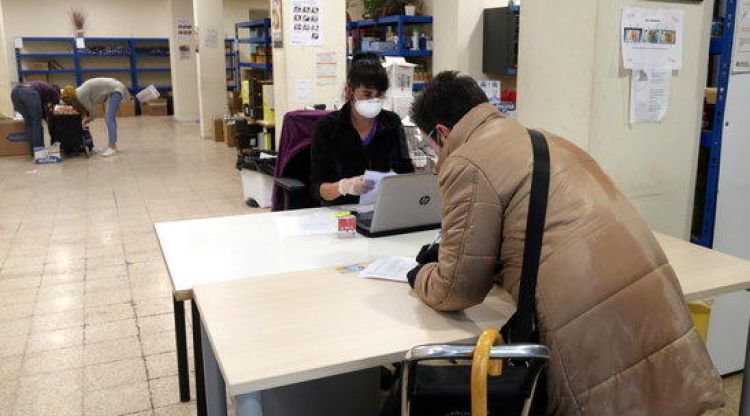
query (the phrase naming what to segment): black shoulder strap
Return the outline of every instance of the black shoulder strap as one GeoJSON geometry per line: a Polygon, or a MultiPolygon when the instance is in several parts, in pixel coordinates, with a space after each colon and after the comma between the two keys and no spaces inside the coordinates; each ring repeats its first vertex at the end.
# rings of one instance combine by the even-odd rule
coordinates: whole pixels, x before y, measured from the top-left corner
{"type": "Polygon", "coordinates": [[[535,298],[539,266],[545,223],[549,189],[550,175],[550,157],[547,141],[543,134],[534,130],[529,130],[532,144],[534,160],[525,240],[517,311],[506,326],[505,342],[522,343],[537,341],[535,322],[535,298]]]}

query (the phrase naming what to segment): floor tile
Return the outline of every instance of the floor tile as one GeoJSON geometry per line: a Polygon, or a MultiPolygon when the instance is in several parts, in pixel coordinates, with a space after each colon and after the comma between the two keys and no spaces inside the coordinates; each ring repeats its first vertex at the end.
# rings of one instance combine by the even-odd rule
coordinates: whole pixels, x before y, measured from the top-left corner
{"type": "Polygon", "coordinates": [[[179,403],[170,405],[163,407],[159,407],[154,410],[154,416],[193,416],[197,414],[196,402],[192,401],[187,403],[179,403]]]}
{"type": "MultiPolygon", "coordinates": [[[[84,293],[84,286],[82,282],[68,282],[70,283],[65,283],[53,285],[45,285],[39,289],[38,299],[42,300],[53,299],[60,297],[76,296],[81,297],[84,293]]],[[[40,280],[44,280],[43,276],[40,280]]]]}
{"type": "Polygon", "coordinates": [[[125,320],[103,323],[87,325],[85,329],[85,341],[87,344],[124,338],[135,336],[139,333],[134,318],[125,320]]]}
{"type": "Polygon", "coordinates": [[[26,354],[22,372],[25,375],[32,375],[63,370],[79,368],[83,366],[83,348],[79,346],[74,347],[64,348],[43,352],[26,354]]]}
{"type": "Polygon", "coordinates": [[[87,392],[84,398],[84,414],[87,416],[116,416],[129,414],[151,409],[151,404],[149,398],[149,390],[148,385],[145,381],[139,383],[123,385],[101,390],[87,392]]]}
{"type": "MultiPolygon", "coordinates": [[[[177,376],[173,376],[156,379],[152,379],[148,381],[150,389],[152,403],[155,408],[166,406],[179,403],[179,385],[177,376]]],[[[196,383],[190,382],[191,392],[191,397],[194,397],[194,384],[196,383]]]]}
{"type": "Polygon", "coordinates": [[[85,308],[85,323],[88,325],[110,322],[135,318],[132,303],[121,303],[119,304],[115,304],[85,308]]]}
{"type": "Polygon", "coordinates": [[[130,358],[143,356],[138,337],[132,336],[133,337],[121,338],[113,340],[94,343],[88,343],[84,345],[84,361],[85,365],[92,365],[105,363],[122,360],[130,358]]]}
{"type": "Polygon", "coordinates": [[[173,314],[174,310],[173,302],[171,297],[164,297],[158,298],[137,301],[135,306],[136,316],[141,317],[164,314],[173,314]]]}
{"type": "Polygon", "coordinates": [[[148,372],[148,378],[150,379],[176,375],[178,374],[176,352],[168,352],[154,355],[146,356],[146,365],[148,372]]]}
{"type": "Polygon", "coordinates": [[[24,289],[20,290],[5,291],[0,292],[0,305],[13,305],[21,303],[35,303],[38,291],[38,289],[24,289]]]}
{"type": "Polygon", "coordinates": [[[32,353],[82,345],[83,341],[83,328],[72,328],[66,329],[36,333],[32,333],[29,337],[27,348],[27,353],[32,353]]]}
{"type": "MultiPolygon", "coordinates": [[[[150,355],[174,351],[176,350],[175,335],[175,331],[170,332],[163,332],[151,335],[141,336],[141,341],[144,355],[150,355]]],[[[190,332],[188,332],[188,336],[190,336],[190,332]]]]}
{"type": "Polygon", "coordinates": [[[113,387],[125,384],[134,384],[147,380],[146,365],[142,357],[136,357],[123,360],[84,367],[85,391],[99,390],[113,387]]]}
{"type": "Polygon", "coordinates": [[[33,315],[35,310],[35,302],[25,302],[27,303],[10,304],[6,304],[0,305],[0,322],[3,322],[20,319],[29,317],[33,315]]]}
{"type": "Polygon", "coordinates": [[[31,331],[34,333],[38,333],[63,329],[74,328],[82,328],[84,324],[83,314],[83,310],[79,309],[72,310],[49,314],[35,316],[31,318],[31,331]]]}
{"type": "Polygon", "coordinates": [[[175,327],[174,324],[174,318],[173,314],[165,314],[161,315],[157,315],[140,317],[138,319],[138,325],[142,336],[165,332],[173,331],[175,327]]]}
{"type": "Polygon", "coordinates": [[[19,381],[14,379],[12,380],[0,380],[0,415],[5,416],[10,416],[12,411],[14,402],[16,397],[16,393],[19,381]]]}
{"type": "Polygon", "coordinates": [[[21,376],[21,372],[23,365],[24,359],[24,355],[17,355],[0,358],[0,381],[5,381],[16,380],[21,376]]]}
{"type": "Polygon", "coordinates": [[[84,301],[84,297],[81,295],[68,295],[66,296],[60,296],[48,299],[41,299],[37,300],[36,306],[33,312],[36,315],[41,315],[50,314],[79,309],[83,309],[84,301]]]}
{"type": "Polygon", "coordinates": [[[83,398],[82,387],[82,369],[73,369],[20,378],[15,405],[15,413],[19,415],[39,415],[72,416],[81,415],[83,398]]]}
{"type": "Polygon", "coordinates": [[[126,288],[119,289],[115,289],[110,291],[105,291],[90,293],[86,293],[84,303],[87,308],[91,307],[116,304],[131,302],[132,298],[130,289],[126,288]]]}

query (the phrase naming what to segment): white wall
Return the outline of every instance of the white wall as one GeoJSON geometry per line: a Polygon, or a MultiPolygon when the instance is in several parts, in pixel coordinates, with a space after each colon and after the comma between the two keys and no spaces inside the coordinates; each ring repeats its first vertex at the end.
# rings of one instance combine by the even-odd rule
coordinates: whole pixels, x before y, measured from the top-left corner
{"type": "MultiPolygon", "coordinates": [[[[13,108],[10,100],[11,80],[8,52],[5,35],[4,31],[0,30],[0,115],[9,116],[13,116],[13,108]]],[[[0,1],[0,28],[4,27],[3,12],[3,8],[2,1],[0,1]]]]}
{"type": "Polygon", "coordinates": [[[650,225],[658,230],[684,238],[689,236],[702,114],[703,93],[707,74],[707,57],[713,2],[691,3],[663,1],[606,0],[524,0],[521,12],[521,31],[518,117],[523,124],[547,129],[564,136],[588,150],[638,208],[650,225]],[[683,70],[674,73],[667,116],[662,123],[630,125],[628,121],[630,74],[622,68],[620,45],[620,18],[623,6],[680,8],[685,10],[683,70]]]}
{"type": "Polygon", "coordinates": [[[230,38],[234,38],[235,31],[234,27],[235,23],[249,20],[250,18],[265,17],[269,17],[269,0],[224,0],[224,25],[225,37],[230,38]]]}
{"type": "Polygon", "coordinates": [[[197,84],[198,86],[197,60],[195,52],[195,44],[193,40],[177,40],[177,24],[180,19],[187,19],[192,22],[194,18],[192,0],[169,0],[170,10],[170,20],[173,28],[170,32],[170,55],[172,92],[174,97],[174,119],[181,121],[199,121],[199,110],[197,84]],[[184,60],[179,46],[187,46],[189,50],[188,56],[184,60]]]}

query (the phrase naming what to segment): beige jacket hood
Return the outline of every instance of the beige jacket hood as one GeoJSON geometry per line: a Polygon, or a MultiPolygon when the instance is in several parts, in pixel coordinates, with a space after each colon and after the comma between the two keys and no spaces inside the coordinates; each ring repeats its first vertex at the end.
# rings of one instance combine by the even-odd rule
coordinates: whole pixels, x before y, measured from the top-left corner
{"type": "MultiPolygon", "coordinates": [[[[538,323],[541,340],[552,352],[548,373],[549,414],[562,415],[628,415],[691,416],[722,405],[721,382],[691,321],[682,290],[663,251],[641,216],[590,156],[570,142],[546,132],[551,158],[551,181],[537,292],[538,323]]],[[[500,285],[517,299],[533,163],[530,139],[524,126],[502,116],[491,104],[475,106],[453,129],[442,149],[438,181],[443,202],[442,239],[438,262],[423,266],[415,281],[415,290],[424,302],[438,310],[456,312],[482,302],[494,284],[500,285]]]]}

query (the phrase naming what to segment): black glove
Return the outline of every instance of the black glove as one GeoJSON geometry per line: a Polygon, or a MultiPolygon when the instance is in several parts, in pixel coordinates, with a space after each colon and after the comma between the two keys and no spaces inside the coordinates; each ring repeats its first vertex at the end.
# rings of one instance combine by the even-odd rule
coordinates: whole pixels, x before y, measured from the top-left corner
{"type": "Polygon", "coordinates": [[[417,262],[422,265],[430,263],[437,262],[438,260],[439,247],[439,243],[429,245],[424,245],[420,250],[416,258],[417,262]]]}
{"type": "Polygon", "coordinates": [[[413,289],[414,287],[415,281],[420,270],[422,269],[423,265],[420,264],[411,270],[407,273],[407,279],[409,284],[413,289]]]}

